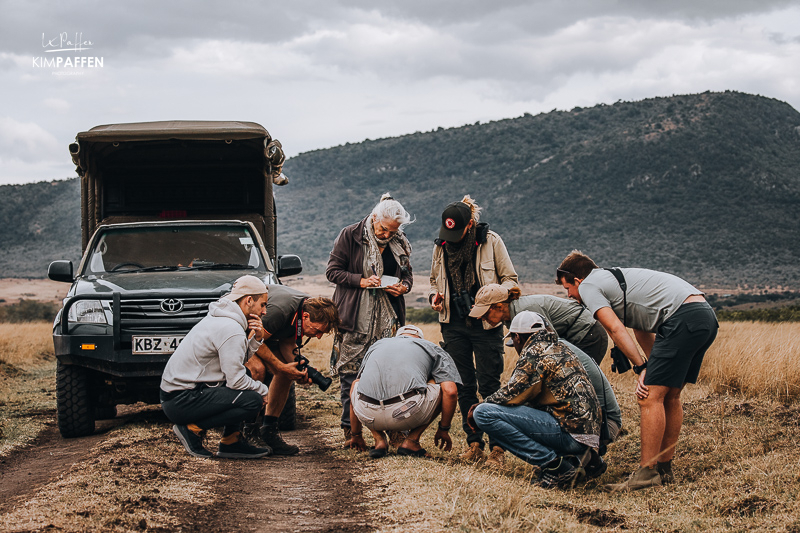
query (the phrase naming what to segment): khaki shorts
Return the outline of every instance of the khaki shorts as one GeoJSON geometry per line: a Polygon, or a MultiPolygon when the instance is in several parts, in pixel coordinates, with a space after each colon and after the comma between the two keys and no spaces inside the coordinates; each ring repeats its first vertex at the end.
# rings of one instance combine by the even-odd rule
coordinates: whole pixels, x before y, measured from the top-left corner
{"type": "Polygon", "coordinates": [[[358,381],[354,386],[351,393],[351,401],[355,413],[364,426],[371,430],[378,431],[405,431],[414,429],[432,422],[438,403],[441,389],[439,384],[427,383],[427,389],[424,393],[411,396],[400,402],[384,406],[372,404],[361,399],[358,395],[358,381]]]}

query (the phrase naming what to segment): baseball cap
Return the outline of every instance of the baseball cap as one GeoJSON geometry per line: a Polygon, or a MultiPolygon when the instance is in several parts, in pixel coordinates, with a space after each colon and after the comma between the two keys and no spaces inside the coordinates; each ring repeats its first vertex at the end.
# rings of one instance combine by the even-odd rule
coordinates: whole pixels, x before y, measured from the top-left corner
{"type": "Polygon", "coordinates": [[[232,286],[231,292],[223,296],[228,299],[235,301],[245,296],[253,296],[268,293],[268,290],[263,281],[256,277],[251,275],[246,275],[237,279],[232,286]]]}
{"type": "Polygon", "coordinates": [[[516,315],[512,321],[508,332],[504,338],[506,339],[505,346],[513,346],[513,342],[510,337],[513,333],[522,334],[530,334],[545,330],[547,323],[543,316],[538,313],[530,311],[522,311],[516,315]]]}
{"type": "Polygon", "coordinates": [[[421,329],[414,325],[406,325],[399,328],[396,332],[395,336],[397,337],[403,335],[413,335],[417,336],[421,339],[424,339],[424,335],[421,329]]]}
{"type": "Polygon", "coordinates": [[[448,205],[442,213],[442,225],[440,229],[439,238],[445,241],[452,242],[457,242],[461,240],[463,232],[466,227],[472,219],[471,210],[469,206],[463,202],[455,202],[448,205]]]}
{"type": "Polygon", "coordinates": [[[492,304],[504,302],[508,299],[509,295],[508,289],[498,284],[490,284],[480,288],[477,293],[475,299],[475,303],[468,316],[475,318],[481,318],[488,310],[492,304]]]}

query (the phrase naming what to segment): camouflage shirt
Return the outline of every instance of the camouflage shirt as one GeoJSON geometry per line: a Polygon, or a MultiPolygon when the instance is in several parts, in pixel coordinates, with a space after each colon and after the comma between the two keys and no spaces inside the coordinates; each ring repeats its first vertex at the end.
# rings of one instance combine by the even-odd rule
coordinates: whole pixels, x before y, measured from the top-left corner
{"type": "Polygon", "coordinates": [[[581,363],[571,350],[559,342],[556,333],[544,331],[531,335],[523,348],[515,368],[507,384],[487,398],[486,402],[504,405],[525,405],[548,412],[558,421],[562,428],[578,442],[593,447],[599,446],[599,437],[602,419],[601,408],[593,386],[581,363]]]}

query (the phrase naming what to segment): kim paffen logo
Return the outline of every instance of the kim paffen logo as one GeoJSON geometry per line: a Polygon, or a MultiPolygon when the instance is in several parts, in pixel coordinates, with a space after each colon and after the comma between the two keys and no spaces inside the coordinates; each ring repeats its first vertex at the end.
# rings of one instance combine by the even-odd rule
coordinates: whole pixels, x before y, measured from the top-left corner
{"type": "Polygon", "coordinates": [[[62,32],[56,35],[48,35],[42,32],[41,45],[44,55],[32,57],[32,68],[44,68],[57,69],[51,73],[58,75],[82,75],[85,69],[104,68],[104,58],[92,55],[86,55],[85,52],[93,49],[94,43],[85,37],[81,31],[71,34],[67,32],[62,32]]]}

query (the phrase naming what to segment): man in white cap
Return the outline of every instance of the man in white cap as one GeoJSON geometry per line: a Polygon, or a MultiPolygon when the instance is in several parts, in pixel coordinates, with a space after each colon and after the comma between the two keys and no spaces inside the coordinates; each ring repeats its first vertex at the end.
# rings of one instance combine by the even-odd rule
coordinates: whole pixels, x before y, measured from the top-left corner
{"type": "Polygon", "coordinates": [[[398,455],[422,457],[427,454],[419,442],[421,435],[441,412],[441,416],[433,443],[447,452],[453,447],[449,431],[457,403],[457,384],[461,383],[457,369],[450,355],[437,345],[424,339],[423,333],[417,326],[407,325],[398,329],[395,337],[382,339],[373,344],[366,353],[358,374],[351,388],[351,436],[346,446],[366,451],[366,444],[361,434],[363,424],[370,430],[375,441],[375,447],[369,451],[372,458],[384,457],[388,453],[389,445],[384,431],[408,431],[407,436],[397,450],[398,455]]]}
{"type": "Polygon", "coordinates": [[[585,475],[580,459],[590,448],[597,449],[600,444],[602,412],[595,390],[586,371],[577,357],[558,340],[558,335],[540,314],[523,310],[512,322],[508,336],[520,356],[508,383],[481,403],[472,407],[468,416],[469,423],[485,432],[505,449],[527,462],[540,468],[539,485],[544,488],[570,488],[585,475]]]}
{"type": "Polygon", "coordinates": [[[199,458],[210,458],[214,455],[202,445],[207,429],[225,426],[216,456],[227,458],[258,458],[272,454],[272,449],[254,447],[247,442],[241,432],[242,422],[254,419],[266,402],[268,389],[265,384],[250,377],[244,365],[246,361],[261,345],[264,334],[261,316],[265,313],[268,295],[266,285],[255,276],[247,275],[235,280],[230,293],[210,304],[208,313],[185,337],[169,360],[162,375],[160,396],[163,410],[168,418],[174,423],[173,430],[189,454],[199,458]]]}

